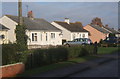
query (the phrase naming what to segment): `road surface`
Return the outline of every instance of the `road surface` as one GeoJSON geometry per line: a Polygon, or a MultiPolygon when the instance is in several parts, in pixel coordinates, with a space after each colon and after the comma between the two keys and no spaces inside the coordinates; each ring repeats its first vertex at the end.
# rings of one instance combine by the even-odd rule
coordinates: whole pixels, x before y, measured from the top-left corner
{"type": "MultiPolygon", "coordinates": [[[[116,59],[117,60],[113,60],[109,62],[108,62],[96,67],[90,69],[85,71],[73,74],[70,76],[68,77],[118,77],[118,60],[116,59]]],[[[120,60],[119,59],[119,61],[120,61],[120,60]]]]}

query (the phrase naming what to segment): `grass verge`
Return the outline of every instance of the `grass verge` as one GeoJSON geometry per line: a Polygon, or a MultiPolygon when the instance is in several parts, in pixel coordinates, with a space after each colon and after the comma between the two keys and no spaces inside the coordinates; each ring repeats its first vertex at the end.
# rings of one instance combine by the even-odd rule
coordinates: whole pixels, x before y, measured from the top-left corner
{"type": "Polygon", "coordinates": [[[98,54],[111,54],[118,51],[118,47],[98,47],[98,54]]]}

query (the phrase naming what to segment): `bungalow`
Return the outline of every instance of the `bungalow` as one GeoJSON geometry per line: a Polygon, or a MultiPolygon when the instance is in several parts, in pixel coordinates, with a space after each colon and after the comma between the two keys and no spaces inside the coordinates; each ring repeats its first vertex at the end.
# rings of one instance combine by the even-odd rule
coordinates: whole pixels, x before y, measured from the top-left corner
{"type": "Polygon", "coordinates": [[[101,39],[103,40],[107,37],[108,37],[110,33],[117,34],[115,35],[120,34],[118,32],[114,30],[107,26],[101,26],[93,24],[89,24],[83,28],[86,29],[88,32],[89,30],[90,36],[88,37],[92,40],[93,44],[94,42],[98,42],[99,43],[101,39]]]}
{"type": "MultiPolygon", "coordinates": [[[[26,27],[27,28],[26,30],[26,34],[28,37],[29,38],[27,44],[29,49],[34,48],[39,48],[43,46],[47,46],[52,45],[56,46],[57,45],[62,45],[61,30],[55,27],[51,24],[45,20],[43,19],[28,17],[23,17],[23,23],[26,27]]],[[[10,42],[14,43],[16,40],[16,35],[15,33],[16,25],[18,25],[18,16],[6,15],[2,17],[1,20],[2,20],[1,24],[2,24],[11,30],[8,30],[8,38],[10,41],[10,42]]]]}
{"type": "Polygon", "coordinates": [[[57,21],[52,22],[51,24],[52,24],[56,27],[62,30],[62,35],[63,33],[62,40],[65,41],[71,41],[76,38],[88,38],[88,31],[84,29],[83,28],[80,24],[75,23],[71,23],[69,20],[69,18],[65,18],[65,22],[57,21]]]}
{"type": "Polygon", "coordinates": [[[102,27],[104,28],[104,29],[112,33],[113,35],[114,33],[116,37],[120,37],[120,32],[115,30],[114,28],[107,27],[109,26],[107,25],[102,27]]]}
{"type": "Polygon", "coordinates": [[[5,44],[9,42],[8,39],[8,30],[10,30],[6,27],[0,24],[0,44],[5,44]]]}

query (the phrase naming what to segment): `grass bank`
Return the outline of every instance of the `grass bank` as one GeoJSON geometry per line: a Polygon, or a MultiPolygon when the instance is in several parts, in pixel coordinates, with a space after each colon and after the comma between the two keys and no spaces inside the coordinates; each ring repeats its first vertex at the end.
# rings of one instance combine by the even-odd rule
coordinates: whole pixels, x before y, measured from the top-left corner
{"type": "Polygon", "coordinates": [[[111,54],[118,51],[118,47],[98,47],[98,54],[111,54]]]}

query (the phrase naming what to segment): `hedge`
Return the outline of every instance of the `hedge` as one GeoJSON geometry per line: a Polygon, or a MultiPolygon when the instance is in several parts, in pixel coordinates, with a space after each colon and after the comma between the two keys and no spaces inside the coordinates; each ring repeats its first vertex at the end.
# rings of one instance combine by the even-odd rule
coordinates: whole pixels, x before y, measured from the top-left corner
{"type": "Polygon", "coordinates": [[[3,44],[2,47],[2,65],[5,65],[14,63],[18,62],[16,58],[17,57],[16,53],[17,55],[16,44],[3,44]]]}
{"type": "Polygon", "coordinates": [[[23,62],[25,65],[27,70],[28,69],[29,69],[42,66],[54,63],[57,63],[63,61],[69,60],[69,59],[78,57],[82,56],[91,55],[94,51],[94,46],[90,45],[81,46],[69,47],[61,47],[63,46],[59,47],[46,49],[40,49],[28,50],[23,52],[19,52],[19,54],[16,50],[16,46],[14,45],[3,45],[3,64],[8,64],[18,62],[23,62]]]}
{"type": "Polygon", "coordinates": [[[77,57],[89,55],[93,54],[94,48],[95,47],[91,46],[87,45],[89,46],[83,46],[69,47],[60,47],[54,48],[44,49],[40,49],[32,50],[32,52],[30,51],[26,51],[27,56],[26,58],[28,59],[24,59],[27,61],[24,61],[25,65],[26,65],[26,69],[29,69],[42,66],[54,63],[57,63],[62,61],[66,61],[72,58],[77,58],[77,57]],[[30,52],[32,53],[29,53],[30,52]]]}

